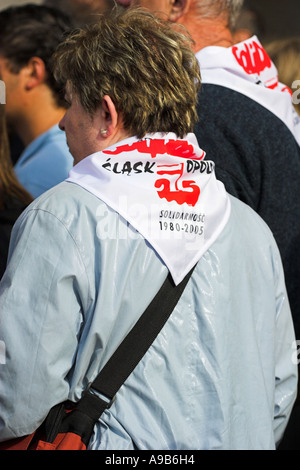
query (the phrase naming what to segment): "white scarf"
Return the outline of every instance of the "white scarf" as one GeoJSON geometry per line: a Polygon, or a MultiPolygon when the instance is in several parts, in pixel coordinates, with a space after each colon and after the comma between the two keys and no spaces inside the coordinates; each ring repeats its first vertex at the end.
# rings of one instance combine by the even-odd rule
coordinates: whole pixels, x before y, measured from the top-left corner
{"type": "MultiPolygon", "coordinates": [[[[157,133],[148,135],[142,140],[132,137],[102,151],[89,156],[81,161],[71,170],[68,180],[83,187],[95,195],[118,213],[148,241],[168,267],[175,283],[179,283],[218,237],[228,221],[230,212],[230,201],[222,183],[216,180],[213,162],[204,160],[205,152],[200,149],[193,133],[180,140],[172,133],[165,134],[157,133]]],[[[98,231],[98,237],[106,237],[104,216],[98,231]]],[[[117,233],[118,237],[132,237],[137,235],[129,228],[127,233],[117,233]]],[[[99,217],[105,215],[98,213],[99,217]]]]}
{"type": "Polygon", "coordinates": [[[278,81],[278,71],[255,35],[253,37],[235,45],[229,48],[214,46],[207,47],[199,51],[196,55],[200,66],[202,82],[212,84],[223,86],[234,90],[247,96],[266,108],[283,121],[294,135],[300,146],[300,118],[294,108],[292,102],[291,91],[289,88],[278,81]]]}

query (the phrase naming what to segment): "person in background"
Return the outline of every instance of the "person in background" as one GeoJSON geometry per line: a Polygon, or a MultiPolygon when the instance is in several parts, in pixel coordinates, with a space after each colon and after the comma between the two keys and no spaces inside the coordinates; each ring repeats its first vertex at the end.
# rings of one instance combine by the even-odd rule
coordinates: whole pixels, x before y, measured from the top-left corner
{"type": "Polygon", "coordinates": [[[0,280],[6,268],[10,237],[12,228],[15,222],[24,209],[28,206],[32,199],[31,195],[23,188],[16,178],[11,161],[9,149],[9,142],[6,124],[5,113],[5,105],[1,103],[0,108],[0,280]]]}
{"type": "Polygon", "coordinates": [[[233,43],[235,44],[246,40],[254,36],[260,38],[264,35],[265,31],[265,27],[264,22],[259,12],[255,8],[247,6],[243,6],[239,14],[234,22],[232,29],[233,43]]]}
{"type": "MultiPolygon", "coordinates": [[[[215,162],[217,178],[224,183],[227,191],[247,204],[257,212],[268,225],[273,233],[282,257],[288,294],[295,327],[296,338],[300,339],[300,297],[299,293],[300,277],[300,199],[298,195],[300,176],[300,118],[295,110],[288,87],[278,81],[278,72],[256,35],[236,45],[233,36],[234,26],[243,5],[243,0],[116,0],[121,6],[129,8],[141,7],[163,15],[173,22],[185,26],[194,39],[194,51],[200,65],[202,85],[198,98],[198,110],[199,120],[195,127],[194,131],[199,143],[205,150],[208,158],[215,162]]],[[[300,410],[292,415],[291,426],[297,425],[293,437],[288,438],[294,448],[300,448],[298,428],[300,424],[300,410]]]]}
{"type": "Polygon", "coordinates": [[[66,106],[61,91],[60,85],[56,83],[52,75],[50,62],[52,54],[64,36],[71,28],[72,23],[66,15],[59,11],[45,6],[29,4],[23,6],[11,7],[0,11],[0,77],[6,84],[6,106],[7,120],[11,130],[20,138],[25,147],[14,167],[18,180],[34,198],[65,179],[73,165],[73,159],[69,152],[64,133],[58,128],[58,123],[65,112],[66,106]]]}
{"type": "Polygon", "coordinates": [[[300,115],[300,89],[299,91],[300,83],[300,37],[293,37],[291,38],[275,40],[265,46],[267,52],[277,68],[279,81],[287,85],[291,90],[293,97],[293,104],[298,114],[300,115]]]}
{"type": "Polygon", "coordinates": [[[0,285],[0,340],[6,349],[6,363],[0,370],[0,441],[32,433],[43,421],[51,407],[68,399],[77,402],[148,305],[170,272],[174,285],[180,283],[191,268],[195,268],[182,296],[163,329],[96,425],[88,446],[90,450],[274,449],[284,432],[296,394],[298,366],[291,360],[295,338],[279,252],[270,230],[253,210],[226,192],[223,184],[216,179],[213,162],[206,159],[192,132],[197,119],[196,102],[201,79],[199,67],[186,31],[145,12],[130,10],[102,16],[94,26],[75,32],[60,45],[54,57],[54,71],[58,81],[64,83],[68,108],[60,124],[66,135],[75,164],[67,180],[40,197],[22,215],[14,229],[8,266],[0,285]]]}
{"type": "Polygon", "coordinates": [[[115,4],[114,0],[44,0],[43,4],[47,6],[58,8],[69,15],[70,15],[76,27],[81,27],[87,24],[95,23],[98,19],[99,14],[106,14],[113,8],[115,4]]]}

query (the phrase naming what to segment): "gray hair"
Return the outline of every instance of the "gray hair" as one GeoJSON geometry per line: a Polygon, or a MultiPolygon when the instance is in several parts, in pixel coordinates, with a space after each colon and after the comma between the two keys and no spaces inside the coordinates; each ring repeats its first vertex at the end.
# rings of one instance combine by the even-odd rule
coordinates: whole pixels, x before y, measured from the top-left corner
{"type": "Polygon", "coordinates": [[[228,17],[228,23],[231,29],[233,27],[238,16],[243,6],[244,0],[195,0],[196,10],[196,14],[203,18],[216,18],[225,13],[228,17]]]}

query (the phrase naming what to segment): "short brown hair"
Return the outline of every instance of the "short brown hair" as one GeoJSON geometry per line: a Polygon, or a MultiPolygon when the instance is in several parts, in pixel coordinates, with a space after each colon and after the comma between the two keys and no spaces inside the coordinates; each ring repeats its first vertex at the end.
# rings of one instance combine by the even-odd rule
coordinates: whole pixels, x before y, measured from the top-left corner
{"type": "Polygon", "coordinates": [[[116,10],[110,14],[101,16],[97,24],[72,33],[58,48],[54,56],[54,76],[65,85],[69,83],[86,111],[92,114],[101,102],[104,95],[109,95],[122,117],[125,130],[141,139],[146,133],[159,132],[173,132],[180,137],[193,130],[194,125],[197,120],[196,107],[197,95],[200,84],[200,70],[191,46],[192,40],[186,31],[180,26],[173,25],[147,12],[137,9],[130,9],[124,12],[116,10]]]}
{"type": "Polygon", "coordinates": [[[46,83],[52,92],[58,106],[65,105],[61,91],[54,79],[50,66],[50,58],[58,45],[73,28],[73,24],[68,16],[56,9],[41,5],[29,4],[13,6],[0,11],[0,54],[8,60],[9,66],[12,73],[18,73],[25,66],[26,66],[31,58],[36,56],[42,59],[45,65],[46,71],[46,83]]]}

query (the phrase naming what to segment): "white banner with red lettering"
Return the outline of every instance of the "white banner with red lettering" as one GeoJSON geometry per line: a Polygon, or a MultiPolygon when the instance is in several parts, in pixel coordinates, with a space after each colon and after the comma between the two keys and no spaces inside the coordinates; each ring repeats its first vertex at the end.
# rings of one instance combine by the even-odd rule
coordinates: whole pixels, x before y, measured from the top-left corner
{"type": "MultiPolygon", "coordinates": [[[[175,283],[179,283],[218,237],[228,221],[230,213],[230,201],[223,184],[216,179],[213,162],[205,160],[205,152],[199,148],[195,135],[190,133],[183,139],[177,139],[175,133],[164,134],[148,134],[142,141],[132,137],[102,151],[89,156],[77,164],[71,171],[67,181],[80,185],[95,195],[123,217],[129,224],[145,238],[156,251],[168,267],[175,283]]],[[[113,229],[105,226],[105,214],[99,212],[97,215],[101,221],[97,231],[98,237],[112,237],[113,229]]],[[[124,224],[120,224],[120,231],[113,234],[117,238],[137,236],[131,228],[124,234],[124,224]]]]}
{"type": "Polygon", "coordinates": [[[294,135],[300,146],[300,118],[294,108],[292,101],[292,92],[290,88],[278,81],[278,71],[256,36],[254,36],[229,48],[214,46],[210,46],[201,50],[196,54],[201,70],[202,83],[206,83],[223,86],[234,90],[247,96],[266,108],[283,121],[294,135]]]}

